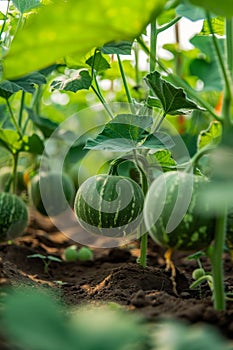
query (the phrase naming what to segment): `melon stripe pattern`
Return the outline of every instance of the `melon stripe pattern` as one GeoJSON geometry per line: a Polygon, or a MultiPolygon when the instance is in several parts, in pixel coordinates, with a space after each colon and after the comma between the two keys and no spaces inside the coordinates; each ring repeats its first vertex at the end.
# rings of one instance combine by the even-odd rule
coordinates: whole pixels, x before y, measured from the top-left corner
{"type": "Polygon", "coordinates": [[[8,239],[16,238],[22,234],[26,227],[28,222],[28,213],[27,208],[24,202],[17,196],[9,193],[1,192],[0,195],[0,241],[4,241],[8,239]]]}
{"type": "Polygon", "coordinates": [[[80,224],[88,231],[95,233],[109,236],[120,237],[133,232],[139,224],[142,218],[143,205],[144,201],[144,196],[141,187],[133,180],[127,177],[101,174],[89,178],[81,185],[76,195],[74,207],[76,215],[80,224]]]}
{"type": "Polygon", "coordinates": [[[150,235],[155,242],[162,246],[179,250],[187,251],[192,250],[203,249],[209,246],[214,237],[215,220],[208,207],[208,203],[202,201],[202,192],[208,180],[204,177],[190,174],[182,173],[181,177],[178,172],[171,171],[159,176],[151,185],[145,200],[144,211],[144,217],[145,223],[150,235]],[[168,222],[174,213],[174,209],[178,195],[184,198],[188,195],[184,190],[179,192],[180,188],[190,184],[190,176],[192,176],[192,183],[193,187],[190,201],[182,219],[171,231],[167,229],[168,222]],[[163,207],[159,216],[157,207],[161,200],[164,200],[163,207]]]}

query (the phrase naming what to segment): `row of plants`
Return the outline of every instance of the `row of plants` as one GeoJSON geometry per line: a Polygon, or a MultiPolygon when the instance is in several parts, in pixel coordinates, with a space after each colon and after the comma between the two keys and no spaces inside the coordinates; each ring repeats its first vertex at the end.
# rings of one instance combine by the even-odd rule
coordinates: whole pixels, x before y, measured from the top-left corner
{"type": "Polygon", "coordinates": [[[165,257],[175,290],[176,284],[175,267],[171,259],[172,252],[178,250],[196,252],[197,261],[202,254],[208,256],[212,265],[212,271],[205,272],[200,265],[196,273],[194,287],[205,281],[211,282],[215,310],[226,309],[222,255],[227,244],[230,251],[233,243],[231,210],[232,204],[232,81],[233,77],[232,6],[226,3],[189,1],[156,1],[153,5],[130,1],[125,8],[122,4],[111,1],[97,5],[90,0],[82,4],[71,1],[48,4],[44,1],[16,1],[7,1],[6,13],[2,14],[1,42],[3,65],[2,79],[0,83],[1,113],[0,143],[3,151],[1,158],[2,165],[9,161],[10,171],[2,181],[2,191],[0,195],[1,229],[1,240],[11,239],[23,233],[28,222],[28,210],[25,204],[32,203],[40,213],[56,217],[71,205],[84,229],[102,237],[115,238],[122,242],[129,242],[134,239],[140,239],[141,251],[138,263],[146,267],[148,236],[167,249],[165,257]],[[203,20],[201,32],[191,39],[193,49],[185,50],[181,48],[182,35],[179,31],[179,23],[184,16],[192,21],[203,20]],[[171,28],[175,28],[177,43],[163,45],[172,56],[172,60],[161,58],[157,50],[161,32],[165,33],[171,28]],[[51,139],[57,153],[63,147],[69,149],[63,160],[63,173],[57,172],[50,155],[51,139]],[[94,163],[99,157],[101,165],[88,172],[82,184],[80,180],[84,162],[88,155],[95,155],[94,163]],[[64,128],[71,114],[85,108],[88,112],[89,120],[76,118],[79,122],[76,131],[72,124],[68,130],[64,128]],[[148,61],[148,69],[139,69],[143,53],[148,61]],[[102,106],[100,119],[99,114],[93,107],[99,101],[102,106]],[[57,189],[62,184],[65,195],[60,202],[61,195],[57,189]],[[128,15],[124,11],[131,14],[131,23],[124,24],[128,15]],[[96,11],[95,20],[100,10],[102,14],[96,24],[93,15],[96,11]],[[111,102],[118,102],[116,108],[111,102]],[[71,179],[75,169],[75,179],[71,179]],[[109,154],[106,160],[104,152],[109,154]],[[83,13],[87,14],[84,21],[83,13]],[[106,31],[107,23],[110,29],[106,31]]]}

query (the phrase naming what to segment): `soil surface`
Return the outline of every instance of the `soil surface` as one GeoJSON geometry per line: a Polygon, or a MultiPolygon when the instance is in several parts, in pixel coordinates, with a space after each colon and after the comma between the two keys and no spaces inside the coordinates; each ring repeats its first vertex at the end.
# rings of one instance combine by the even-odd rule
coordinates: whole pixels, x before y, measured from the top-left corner
{"type": "MultiPolygon", "coordinates": [[[[11,244],[3,242],[0,246],[0,284],[2,288],[10,286],[32,285],[40,287],[50,287],[58,291],[65,303],[74,306],[89,303],[95,304],[110,302],[115,302],[125,306],[130,312],[137,312],[143,315],[147,321],[153,322],[162,317],[173,317],[193,323],[202,322],[214,325],[228,338],[233,339],[233,301],[227,301],[227,312],[217,312],[213,309],[210,289],[206,283],[195,290],[188,288],[193,281],[192,272],[197,266],[196,261],[187,259],[188,254],[175,252],[173,258],[176,268],[176,295],[171,279],[171,272],[166,270],[164,258],[164,251],[149,239],[147,268],[143,269],[136,262],[139,252],[139,243],[135,242],[124,248],[102,249],[93,250],[94,254],[94,260],[85,262],[66,262],[63,258],[63,252],[65,248],[75,243],[60,232],[52,225],[48,218],[42,216],[32,211],[30,224],[23,236],[14,240],[11,244]],[[27,258],[33,254],[52,255],[61,258],[62,262],[51,262],[48,272],[45,272],[43,261],[38,258],[27,258]]],[[[233,263],[227,252],[224,256],[225,284],[227,292],[233,292],[233,263]]],[[[210,264],[202,258],[202,262],[206,271],[210,271],[210,264]]]]}

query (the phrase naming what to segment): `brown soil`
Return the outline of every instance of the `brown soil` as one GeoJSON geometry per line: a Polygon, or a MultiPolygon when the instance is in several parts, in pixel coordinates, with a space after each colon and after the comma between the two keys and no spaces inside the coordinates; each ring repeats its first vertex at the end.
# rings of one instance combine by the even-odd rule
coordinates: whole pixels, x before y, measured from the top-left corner
{"type": "MultiPolygon", "coordinates": [[[[115,302],[123,305],[131,312],[139,312],[149,321],[155,321],[162,317],[175,317],[192,323],[203,322],[214,325],[227,337],[233,339],[233,302],[228,301],[227,312],[217,312],[213,309],[210,290],[207,284],[196,290],[192,290],[188,287],[193,281],[191,276],[192,272],[198,266],[194,260],[187,260],[187,254],[175,253],[173,258],[177,271],[176,279],[177,289],[177,296],[174,292],[171,280],[171,274],[165,270],[165,263],[163,257],[163,250],[150,240],[148,250],[148,267],[144,270],[136,262],[139,252],[138,241],[125,248],[105,249],[94,249],[94,261],[82,262],[51,262],[48,273],[44,273],[44,263],[38,258],[31,259],[27,256],[36,253],[47,255],[52,255],[62,258],[64,249],[74,243],[62,233],[58,232],[48,219],[32,212],[31,222],[24,236],[15,240],[10,244],[4,243],[0,245],[1,264],[0,269],[0,283],[2,288],[10,286],[30,285],[54,288],[68,305],[76,306],[81,304],[90,303],[94,304],[108,302],[115,302]]],[[[230,292],[233,290],[232,262],[229,255],[225,254],[224,258],[225,280],[226,290],[230,292]]],[[[206,271],[211,270],[208,261],[202,260],[206,271]]]]}

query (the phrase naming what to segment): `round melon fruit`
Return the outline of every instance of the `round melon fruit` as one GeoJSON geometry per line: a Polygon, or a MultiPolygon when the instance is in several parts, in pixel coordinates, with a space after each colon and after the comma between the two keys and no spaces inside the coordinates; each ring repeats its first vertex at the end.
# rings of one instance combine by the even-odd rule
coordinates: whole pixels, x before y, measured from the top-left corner
{"type": "Polygon", "coordinates": [[[145,200],[144,213],[144,218],[146,226],[150,235],[155,242],[164,247],[187,251],[203,249],[209,246],[214,236],[214,229],[215,221],[208,208],[208,203],[203,203],[201,194],[208,180],[203,177],[182,172],[171,171],[161,175],[153,182],[149,189],[145,200]],[[179,196],[179,207],[176,202],[179,196]],[[161,207],[158,213],[158,208],[161,204],[161,207]],[[176,218],[180,216],[180,221],[176,218]]]}
{"type": "Polygon", "coordinates": [[[108,236],[116,237],[120,237],[133,232],[139,224],[142,218],[144,196],[142,190],[138,184],[128,177],[100,174],[89,178],[81,185],[76,195],[74,209],[79,222],[87,231],[108,236]]]}
{"type": "Polygon", "coordinates": [[[15,238],[21,235],[24,231],[27,225],[28,221],[28,211],[26,206],[24,202],[17,196],[11,193],[1,192],[0,195],[0,241],[4,241],[15,238]]]}
{"type": "Polygon", "coordinates": [[[68,175],[55,172],[45,173],[41,172],[32,178],[29,188],[29,194],[31,201],[36,209],[42,214],[45,215],[55,216],[60,214],[67,209],[69,205],[72,205],[75,194],[75,190],[74,185],[72,181],[68,175]]]}

